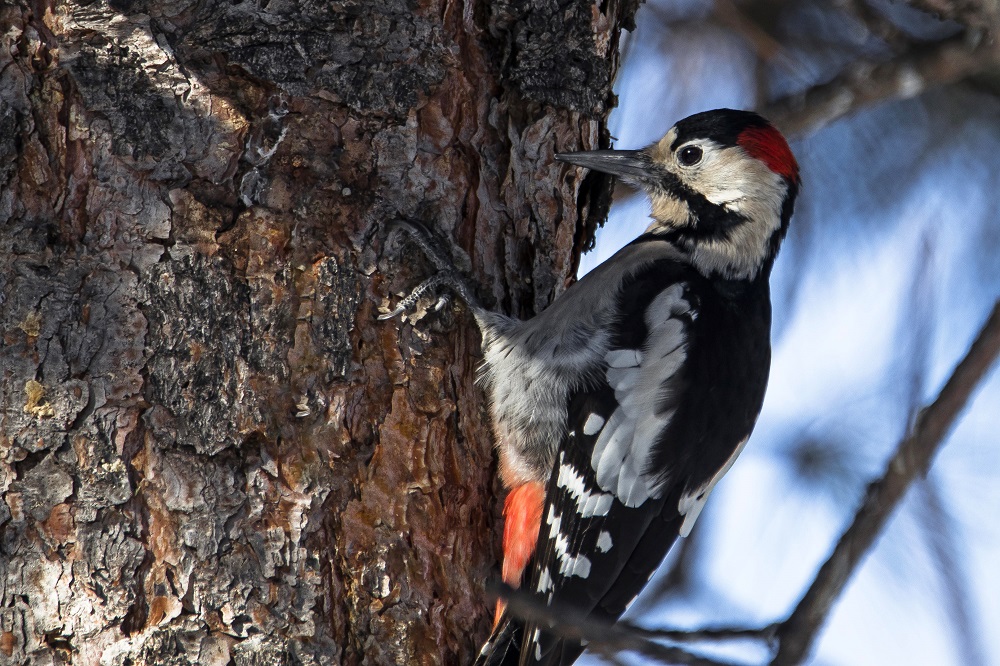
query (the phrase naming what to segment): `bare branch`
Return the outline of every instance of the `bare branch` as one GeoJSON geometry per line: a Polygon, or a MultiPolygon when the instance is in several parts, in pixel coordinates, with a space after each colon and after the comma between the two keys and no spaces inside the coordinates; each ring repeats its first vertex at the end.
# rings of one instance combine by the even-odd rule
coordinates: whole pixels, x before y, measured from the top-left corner
{"type": "Polygon", "coordinates": [[[869,33],[882,40],[891,47],[898,48],[908,44],[908,39],[905,33],[892,21],[880,12],[875,9],[865,0],[832,0],[835,5],[860,22],[869,33]]]}
{"type": "Polygon", "coordinates": [[[668,640],[682,642],[707,641],[742,640],[758,640],[770,643],[774,640],[779,624],[774,624],[762,627],[712,627],[690,630],[648,629],[626,622],[620,621],[617,626],[624,628],[650,640],[668,640]]]}
{"type": "Polygon", "coordinates": [[[570,609],[555,610],[540,603],[534,595],[497,583],[496,592],[507,601],[507,610],[517,617],[546,627],[548,631],[563,637],[576,640],[585,639],[588,643],[588,649],[609,654],[630,651],[666,664],[681,664],[693,666],[738,666],[734,663],[716,660],[692,653],[680,648],[656,643],[651,638],[679,640],[681,636],[694,640],[726,638],[766,638],[768,629],[717,629],[704,632],[676,632],[639,629],[625,623],[611,624],[588,617],[584,614],[570,609]]]}
{"type": "Polygon", "coordinates": [[[810,133],[835,120],[866,107],[887,101],[912,97],[934,87],[955,82],[1000,63],[1000,41],[984,38],[971,41],[964,35],[932,44],[916,46],[889,61],[877,64],[867,61],[857,62],[829,82],[811,87],[803,92],[777,100],[760,111],[787,135],[796,136],[810,133]]]}
{"type": "Polygon", "coordinates": [[[1000,301],[998,301],[976,339],[935,400],[919,414],[909,436],[902,441],[890,461],[883,477],[869,486],[866,496],[853,521],[791,615],[778,630],[779,648],[771,666],[782,666],[800,663],[806,656],[831,607],[862,558],[868,551],[902,497],[918,474],[925,474],[933,457],[974,391],[1000,354],[1000,301]]]}

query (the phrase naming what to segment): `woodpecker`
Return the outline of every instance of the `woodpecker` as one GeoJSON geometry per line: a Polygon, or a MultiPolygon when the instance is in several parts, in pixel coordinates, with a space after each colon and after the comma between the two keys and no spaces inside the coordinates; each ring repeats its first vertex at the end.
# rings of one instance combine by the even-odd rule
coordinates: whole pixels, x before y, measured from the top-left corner
{"type": "MultiPolygon", "coordinates": [[[[526,322],[483,308],[473,290],[423,228],[408,222],[400,224],[440,269],[382,318],[390,318],[412,307],[423,295],[446,286],[467,302],[482,334],[483,361],[479,377],[488,398],[502,482],[509,491],[505,501],[502,577],[512,587],[526,587],[543,603],[612,622],[617,620],[652,575],[678,535],[687,537],[714,487],[744,449],[761,409],[770,366],[770,272],[791,217],[799,183],[798,165],[783,136],[758,114],[721,108],[680,120],[663,138],[642,150],[602,150],[555,155],[559,161],[615,176],[643,190],[651,199],[651,222],[645,232],[569,288],[541,313],[526,322]]],[[[500,602],[493,631],[476,664],[566,665],[575,661],[585,646],[509,615],[500,602]]]]}

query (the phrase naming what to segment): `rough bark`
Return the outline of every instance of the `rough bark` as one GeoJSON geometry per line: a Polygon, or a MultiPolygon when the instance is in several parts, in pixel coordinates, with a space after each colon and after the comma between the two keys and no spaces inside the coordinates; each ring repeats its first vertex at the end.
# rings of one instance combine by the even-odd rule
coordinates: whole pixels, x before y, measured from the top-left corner
{"type": "Polygon", "coordinates": [[[233,0],[70,0],[0,5],[0,621],[0,662],[47,664],[329,664],[460,663],[470,657],[490,622],[483,586],[496,564],[497,486],[482,396],[472,384],[479,339],[462,309],[409,322],[376,322],[378,311],[428,272],[426,261],[385,241],[382,223],[399,216],[428,222],[484,287],[482,297],[506,312],[528,317],[569,285],[579,252],[607,205],[607,185],[552,163],[553,152],[605,147],[619,28],[630,21],[638,0],[380,0],[233,0]]]}

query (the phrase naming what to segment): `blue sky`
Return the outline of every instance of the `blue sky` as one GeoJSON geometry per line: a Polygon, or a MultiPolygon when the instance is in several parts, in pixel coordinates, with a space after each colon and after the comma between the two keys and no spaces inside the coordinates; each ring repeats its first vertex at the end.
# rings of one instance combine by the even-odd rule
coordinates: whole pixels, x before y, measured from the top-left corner
{"type": "MultiPolygon", "coordinates": [[[[904,431],[914,403],[932,400],[1000,296],[1000,219],[996,213],[1000,179],[1000,104],[994,96],[961,84],[873,108],[837,122],[791,144],[802,168],[804,186],[790,232],[771,279],[775,311],[773,367],[764,411],[748,448],[713,496],[697,528],[696,582],[688,593],[652,604],[640,600],[636,620],[648,626],[763,623],[783,618],[798,599],[852,515],[868,481],[877,476],[904,431]],[[796,463],[807,453],[828,461],[820,473],[796,463]]],[[[911,491],[832,613],[810,663],[835,665],[1000,663],[1000,376],[994,369],[940,453],[927,480],[911,491]],[[947,589],[958,589],[971,621],[964,634],[956,631],[947,589]]],[[[697,111],[718,107],[755,108],[759,62],[748,44],[725,28],[705,21],[707,2],[658,2],[641,7],[616,87],[621,102],[610,120],[616,148],[638,148],[658,138],[677,120],[697,111]]],[[[772,89],[795,89],[832,75],[830,62],[847,62],[847,50],[829,46],[840,38],[856,52],[878,53],[880,45],[803,5],[786,20],[791,35],[797,25],[830,31],[820,38],[799,40],[785,51],[791,63],[771,74],[772,89]]],[[[647,226],[648,202],[631,195],[615,205],[593,251],[583,257],[581,273],[600,263],[647,226]]],[[[726,654],[756,663],[767,656],[742,644],[726,654]]],[[[920,23],[928,34],[942,27],[920,23]]]]}

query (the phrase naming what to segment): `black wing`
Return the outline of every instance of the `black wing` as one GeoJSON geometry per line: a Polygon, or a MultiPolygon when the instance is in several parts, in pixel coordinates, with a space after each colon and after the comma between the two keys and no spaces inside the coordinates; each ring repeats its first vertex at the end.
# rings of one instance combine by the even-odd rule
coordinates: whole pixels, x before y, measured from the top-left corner
{"type": "MultiPolygon", "coordinates": [[[[616,620],[653,574],[677,535],[683,519],[678,512],[681,479],[671,474],[669,467],[652,468],[688,383],[686,365],[691,325],[698,313],[684,282],[664,283],[664,265],[654,265],[623,287],[619,305],[624,315],[615,325],[611,345],[593,385],[571,396],[568,407],[568,434],[550,479],[530,587],[554,608],[565,607],[603,619],[616,620]]],[[[579,642],[563,640],[530,623],[524,629],[520,664],[571,664],[584,648],[579,642]]]]}

